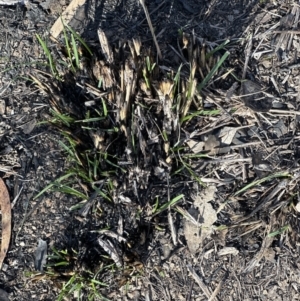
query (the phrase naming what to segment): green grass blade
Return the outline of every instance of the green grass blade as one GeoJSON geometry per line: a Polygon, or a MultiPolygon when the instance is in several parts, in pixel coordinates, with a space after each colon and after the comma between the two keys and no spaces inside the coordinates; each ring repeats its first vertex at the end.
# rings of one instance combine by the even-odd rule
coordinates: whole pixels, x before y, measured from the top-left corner
{"type": "Polygon", "coordinates": [[[82,123],[95,122],[100,121],[105,119],[105,117],[90,117],[92,118],[88,118],[81,120],[76,120],[75,123],[82,123]]]}
{"type": "Polygon", "coordinates": [[[61,301],[68,295],[69,287],[70,286],[74,283],[76,279],[76,275],[73,275],[69,280],[67,283],[65,283],[58,297],[57,301],[61,301]]]}
{"type": "Polygon", "coordinates": [[[41,196],[43,194],[47,191],[51,189],[54,185],[54,181],[53,183],[51,183],[48,185],[37,194],[33,199],[34,200],[41,196]]]}
{"type": "Polygon", "coordinates": [[[221,58],[217,63],[207,75],[204,79],[198,86],[197,88],[199,92],[202,90],[211,79],[223,63],[226,60],[230,53],[227,51],[226,51],[221,58]]]}
{"type": "Polygon", "coordinates": [[[69,62],[69,63],[71,66],[72,71],[75,73],[76,71],[73,64],[73,58],[69,39],[67,35],[66,29],[63,22],[62,21],[63,27],[63,32],[65,43],[66,49],[67,47],[67,51],[69,62]]]}
{"type": "Polygon", "coordinates": [[[171,207],[178,203],[184,196],[185,195],[181,194],[179,195],[174,198],[157,209],[156,212],[152,215],[154,216],[161,213],[162,212],[170,207],[171,207]]]}
{"type": "Polygon", "coordinates": [[[181,70],[183,65],[181,64],[178,69],[176,74],[173,80],[174,82],[174,88],[178,88],[180,86],[177,86],[181,83],[179,83],[181,70]]]}
{"type": "Polygon", "coordinates": [[[60,121],[67,126],[70,127],[71,124],[75,122],[74,118],[70,117],[70,116],[65,114],[61,114],[52,109],[50,109],[51,114],[53,115],[55,119],[50,122],[55,123],[59,120],[60,121]]]}
{"type": "Polygon", "coordinates": [[[65,185],[61,185],[59,186],[55,186],[53,190],[68,194],[73,195],[79,198],[83,199],[87,199],[87,197],[86,195],[71,187],[65,185]]]}
{"type": "Polygon", "coordinates": [[[67,266],[71,264],[67,261],[62,261],[57,263],[56,263],[50,266],[54,267],[52,266],[58,267],[67,266]]]}
{"type": "Polygon", "coordinates": [[[103,196],[102,197],[110,202],[112,202],[112,201],[103,191],[99,191],[99,195],[103,196]]]}
{"type": "Polygon", "coordinates": [[[108,287],[108,285],[102,282],[95,279],[91,279],[91,282],[95,284],[102,285],[100,286],[108,287]]]}
{"type": "Polygon", "coordinates": [[[74,54],[76,68],[79,68],[79,55],[78,50],[75,39],[73,34],[71,32],[71,40],[72,44],[73,56],[74,54]]]}
{"type": "Polygon", "coordinates": [[[69,60],[72,61],[72,56],[71,49],[69,44],[69,40],[66,32],[65,26],[63,26],[63,32],[65,43],[65,45],[66,47],[69,60]]]}
{"type": "Polygon", "coordinates": [[[153,210],[153,214],[154,213],[157,211],[159,204],[159,199],[157,195],[155,203],[153,210]]]}
{"type": "Polygon", "coordinates": [[[33,199],[34,200],[41,196],[42,195],[47,191],[62,181],[70,177],[70,176],[77,175],[74,173],[69,173],[59,178],[55,181],[46,186],[43,190],[38,193],[33,199]]]}
{"type": "Polygon", "coordinates": [[[107,107],[104,99],[102,98],[100,99],[102,100],[103,112],[104,116],[106,117],[108,113],[107,107]]]}
{"type": "Polygon", "coordinates": [[[89,53],[92,57],[93,53],[92,52],[85,42],[71,27],[63,21],[64,25],[74,36],[84,47],[89,53]]]}
{"type": "Polygon", "coordinates": [[[290,177],[292,176],[287,172],[283,172],[281,173],[276,173],[274,174],[261,179],[254,181],[251,183],[247,185],[235,193],[234,196],[236,196],[242,193],[255,186],[262,184],[262,183],[275,178],[290,177]]]}
{"type": "Polygon", "coordinates": [[[55,76],[57,76],[58,72],[57,71],[54,63],[53,58],[46,44],[38,34],[36,34],[36,36],[39,42],[42,47],[45,54],[48,60],[51,71],[51,73],[55,76]]]}
{"type": "Polygon", "coordinates": [[[207,154],[203,154],[199,153],[200,154],[185,154],[181,156],[184,158],[191,158],[189,159],[194,158],[210,158],[207,154]]]}
{"type": "Polygon", "coordinates": [[[227,40],[225,41],[221,44],[208,53],[207,52],[206,59],[209,59],[212,55],[218,51],[223,49],[230,41],[231,40],[227,40]]]}
{"type": "Polygon", "coordinates": [[[151,65],[149,56],[147,56],[146,59],[146,66],[149,73],[151,72],[151,65]]]}
{"type": "Polygon", "coordinates": [[[150,81],[148,77],[146,68],[143,68],[142,73],[143,73],[143,77],[145,81],[147,89],[150,89],[150,81]]]}
{"type": "Polygon", "coordinates": [[[290,226],[289,225],[285,225],[287,226],[284,226],[279,229],[278,230],[268,234],[268,237],[273,237],[277,235],[279,235],[283,233],[288,230],[289,230],[290,226]]]}
{"type": "Polygon", "coordinates": [[[217,109],[215,110],[203,110],[197,111],[188,115],[184,116],[186,117],[181,118],[180,122],[183,123],[183,122],[191,120],[193,118],[201,115],[206,116],[212,116],[220,114],[221,110],[217,109]]]}
{"type": "Polygon", "coordinates": [[[75,158],[76,158],[76,155],[73,150],[69,147],[63,142],[62,141],[58,141],[59,145],[68,153],[70,157],[75,158]]]}
{"type": "Polygon", "coordinates": [[[119,169],[124,173],[126,173],[126,170],[121,167],[120,166],[115,164],[109,160],[107,158],[105,161],[112,166],[118,168],[119,169]]]}

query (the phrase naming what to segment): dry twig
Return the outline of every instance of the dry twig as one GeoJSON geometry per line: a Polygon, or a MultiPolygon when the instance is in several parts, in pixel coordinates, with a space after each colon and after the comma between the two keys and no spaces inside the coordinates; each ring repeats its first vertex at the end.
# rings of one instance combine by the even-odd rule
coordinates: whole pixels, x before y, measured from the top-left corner
{"type": "Polygon", "coordinates": [[[145,4],[144,0],[139,0],[139,1],[142,6],[145,13],[148,24],[149,27],[155,44],[158,54],[160,60],[162,60],[162,56],[161,51],[156,38],[152,24],[148,10],[145,4]]]}
{"type": "Polygon", "coordinates": [[[211,298],[211,292],[210,294],[209,290],[205,284],[200,278],[195,271],[191,266],[192,265],[187,265],[188,270],[189,270],[192,275],[194,279],[202,290],[203,292],[209,300],[213,300],[211,298]]]}

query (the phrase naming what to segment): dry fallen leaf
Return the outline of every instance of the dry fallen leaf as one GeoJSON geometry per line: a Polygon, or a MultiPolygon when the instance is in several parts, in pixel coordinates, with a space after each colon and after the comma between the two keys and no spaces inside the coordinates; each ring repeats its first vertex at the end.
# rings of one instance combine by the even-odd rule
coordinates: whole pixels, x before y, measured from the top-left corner
{"type": "Polygon", "coordinates": [[[2,269],[2,265],[9,247],[10,240],[11,234],[11,205],[8,191],[2,179],[0,179],[0,203],[2,215],[2,241],[1,245],[0,262],[0,269],[2,269]]]}
{"type": "Polygon", "coordinates": [[[216,191],[216,186],[208,186],[207,188],[197,195],[193,197],[194,201],[194,210],[190,209],[190,214],[194,215],[199,225],[196,225],[194,221],[190,220],[188,216],[185,216],[186,218],[184,222],[184,233],[187,243],[189,249],[191,253],[195,254],[201,246],[205,238],[209,237],[213,232],[213,225],[217,219],[217,214],[216,212],[210,203],[214,199],[214,195],[216,191]]]}
{"type": "Polygon", "coordinates": [[[204,151],[205,149],[205,142],[201,141],[190,140],[186,142],[188,143],[187,144],[193,153],[200,153],[204,151]]]}
{"type": "Polygon", "coordinates": [[[239,128],[233,127],[224,126],[226,127],[222,128],[219,134],[219,138],[221,139],[222,143],[227,145],[231,145],[232,142],[235,136],[238,129],[239,128]]]}
{"type": "Polygon", "coordinates": [[[222,248],[220,251],[219,249],[218,256],[223,256],[230,255],[230,254],[235,256],[240,252],[234,247],[226,247],[222,248]]]}

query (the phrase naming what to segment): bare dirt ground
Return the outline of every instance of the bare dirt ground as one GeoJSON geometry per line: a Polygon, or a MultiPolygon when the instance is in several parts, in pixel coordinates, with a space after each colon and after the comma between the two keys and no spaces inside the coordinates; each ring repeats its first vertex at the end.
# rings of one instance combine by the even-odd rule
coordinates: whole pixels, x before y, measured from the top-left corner
{"type": "MultiPolygon", "coordinates": [[[[90,45],[94,55],[84,72],[66,74],[62,83],[49,76],[45,55],[35,35],[45,36],[59,15],[69,4],[64,1],[31,2],[26,6],[0,6],[0,160],[2,177],[9,191],[13,207],[13,231],[10,247],[0,274],[0,288],[7,292],[10,300],[56,300],[65,283],[76,270],[95,271],[102,269],[96,278],[109,286],[98,288],[105,300],[299,300],[300,279],[299,268],[299,195],[298,191],[299,163],[299,24],[300,7],[296,1],[200,1],[168,0],[146,1],[163,59],[157,60],[155,47],[143,9],[137,1],[87,1],[70,24],[90,45]],[[106,150],[113,144],[113,164],[120,167],[109,176],[113,184],[110,201],[97,194],[91,210],[85,215],[71,207],[79,203],[78,198],[59,191],[48,191],[38,198],[34,196],[72,167],[59,141],[63,141],[62,128],[42,122],[53,118],[49,110],[56,107],[82,120],[88,111],[85,102],[92,101],[99,106],[99,98],[88,89],[97,89],[94,66],[104,57],[97,32],[100,27],[115,52],[134,38],[140,37],[144,55],[150,48],[159,69],[159,79],[164,80],[169,72],[175,74],[182,63],[182,77],[188,77],[190,68],[189,46],[214,48],[228,40],[228,44],[215,54],[218,60],[227,50],[229,55],[216,75],[201,92],[201,109],[191,104],[191,111],[220,110],[210,116],[200,115],[173,130],[169,148],[175,149],[173,158],[166,150],[166,143],[157,132],[158,141],[149,134],[150,130],[163,127],[166,113],[156,94],[137,94],[132,107],[132,119],[120,122],[117,104],[111,104],[108,124],[101,121],[101,129],[105,129],[106,150]],[[41,273],[33,274],[36,249],[40,238],[47,242],[49,255],[52,248],[77,252],[67,269],[57,269],[55,278],[41,273]],[[157,203],[180,195],[184,195],[176,205],[154,215],[153,210],[157,203]],[[136,152],[130,152],[129,139],[123,129],[129,127],[138,145],[136,152]],[[184,155],[194,175],[178,163],[184,155]],[[99,241],[113,245],[117,251],[108,252],[99,241]],[[107,266],[118,265],[114,252],[120,255],[121,268],[107,266]],[[44,85],[45,89],[32,80],[32,75],[44,85]],[[114,134],[107,131],[111,127],[119,128],[114,134]],[[191,156],[200,153],[206,157],[191,156]]],[[[71,128],[82,142],[80,147],[96,147],[90,129],[71,128]]],[[[91,196],[94,192],[89,185],[79,179],[71,185],[91,196]]],[[[54,56],[61,58],[62,47],[49,39],[48,46],[54,56]]],[[[87,288],[80,296],[69,295],[65,300],[89,300],[87,288]]],[[[120,54],[116,65],[115,78],[124,64],[120,54]]],[[[201,72],[197,68],[196,77],[201,82],[201,72]]],[[[102,171],[112,171],[103,162],[102,171]]],[[[123,53],[130,53],[127,45],[123,53]]]]}

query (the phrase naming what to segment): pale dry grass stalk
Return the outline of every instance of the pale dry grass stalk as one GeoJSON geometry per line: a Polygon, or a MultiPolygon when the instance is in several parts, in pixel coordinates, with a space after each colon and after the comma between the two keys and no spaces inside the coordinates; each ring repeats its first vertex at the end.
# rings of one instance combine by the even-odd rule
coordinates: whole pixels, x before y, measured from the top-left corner
{"type": "Polygon", "coordinates": [[[148,10],[145,4],[145,1],[143,0],[139,0],[139,1],[142,6],[145,13],[148,24],[149,27],[155,44],[160,61],[161,59],[162,61],[162,56],[161,51],[156,38],[152,24],[148,10]]]}

